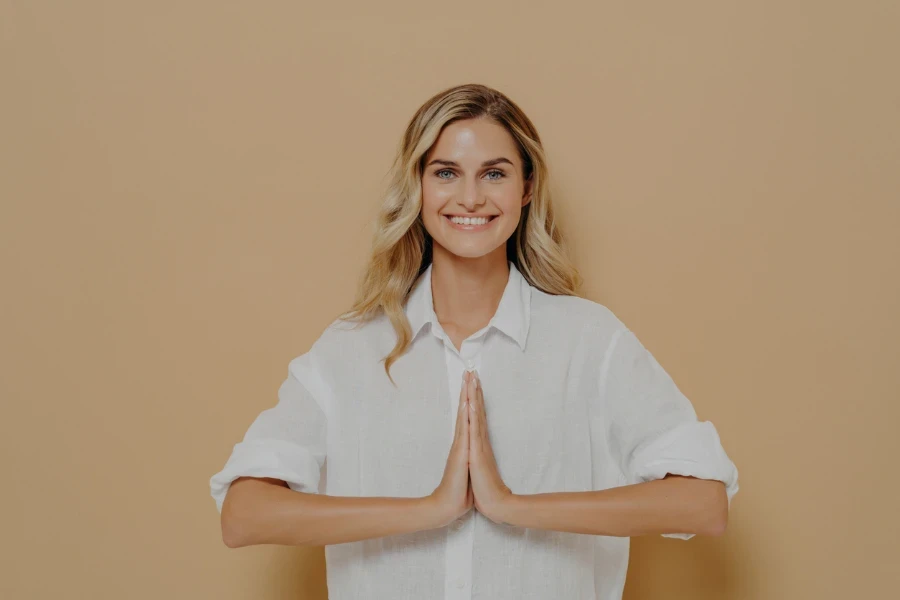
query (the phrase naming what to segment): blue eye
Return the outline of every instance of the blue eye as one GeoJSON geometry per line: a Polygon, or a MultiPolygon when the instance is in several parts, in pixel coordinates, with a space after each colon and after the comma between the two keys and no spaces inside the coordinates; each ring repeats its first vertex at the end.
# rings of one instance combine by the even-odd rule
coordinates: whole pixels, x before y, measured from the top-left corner
{"type": "MultiPolygon", "coordinates": [[[[496,181],[505,177],[505,172],[498,170],[492,170],[485,175],[498,175],[498,177],[489,177],[489,181],[490,180],[496,181]]],[[[449,169],[441,169],[434,172],[434,175],[440,179],[449,179],[449,177],[444,177],[440,174],[444,173],[448,173],[452,174],[452,171],[449,169]]]]}

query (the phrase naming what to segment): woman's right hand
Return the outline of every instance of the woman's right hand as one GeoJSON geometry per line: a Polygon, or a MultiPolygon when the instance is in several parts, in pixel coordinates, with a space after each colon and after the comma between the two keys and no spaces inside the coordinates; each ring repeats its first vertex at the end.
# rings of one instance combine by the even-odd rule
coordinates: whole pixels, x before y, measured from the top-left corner
{"type": "Polygon", "coordinates": [[[468,462],[469,434],[467,385],[466,380],[470,374],[464,371],[464,378],[462,382],[453,441],[449,453],[442,480],[430,497],[434,504],[440,521],[439,526],[445,526],[470,510],[474,504],[474,497],[469,478],[468,462]]]}

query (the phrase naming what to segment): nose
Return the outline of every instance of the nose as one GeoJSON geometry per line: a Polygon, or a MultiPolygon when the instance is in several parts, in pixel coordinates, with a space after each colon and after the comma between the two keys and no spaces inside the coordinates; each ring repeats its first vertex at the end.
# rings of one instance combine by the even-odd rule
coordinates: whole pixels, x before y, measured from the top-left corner
{"type": "Polygon", "coordinates": [[[461,205],[466,208],[467,211],[473,211],[478,207],[482,205],[486,202],[486,198],[480,198],[477,179],[470,178],[465,181],[465,184],[458,202],[461,205]]]}

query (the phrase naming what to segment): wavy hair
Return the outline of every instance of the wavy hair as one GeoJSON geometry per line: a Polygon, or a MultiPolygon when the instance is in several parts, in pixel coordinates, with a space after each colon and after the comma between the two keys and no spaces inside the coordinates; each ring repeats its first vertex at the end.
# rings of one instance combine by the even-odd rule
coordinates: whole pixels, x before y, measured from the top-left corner
{"type": "Polygon", "coordinates": [[[509,98],[497,90],[478,84],[466,84],[445,89],[427,100],[412,117],[401,140],[389,174],[389,183],[376,219],[370,257],[360,280],[356,297],[351,308],[338,317],[343,321],[368,322],[385,313],[397,334],[396,345],[383,360],[388,379],[396,386],[389,368],[410,346],[412,330],[404,310],[404,304],[414,284],[432,260],[432,238],[425,228],[421,217],[424,158],[446,125],[459,120],[475,118],[487,118],[501,125],[510,133],[518,147],[526,180],[533,179],[530,202],[524,206],[515,232],[507,242],[507,256],[531,285],[551,295],[577,295],[583,281],[567,254],[552,206],[547,161],[537,130],[522,110],[509,98]]]}

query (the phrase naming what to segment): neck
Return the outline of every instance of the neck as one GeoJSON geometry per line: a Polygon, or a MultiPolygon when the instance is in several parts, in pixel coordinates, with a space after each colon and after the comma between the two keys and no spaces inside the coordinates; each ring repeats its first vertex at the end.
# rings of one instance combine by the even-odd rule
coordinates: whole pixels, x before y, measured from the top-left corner
{"type": "Polygon", "coordinates": [[[487,255],[475,258],[468,258],[456,256],[435,244],[433,253],[431,283],[435,314],[443,327],[447,325],[468,331],[476,331],[487,325],[496,312],[509,278],[509,268],[504,245],[487,255]]]}

